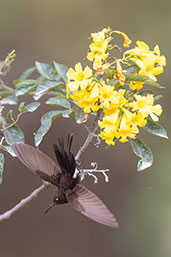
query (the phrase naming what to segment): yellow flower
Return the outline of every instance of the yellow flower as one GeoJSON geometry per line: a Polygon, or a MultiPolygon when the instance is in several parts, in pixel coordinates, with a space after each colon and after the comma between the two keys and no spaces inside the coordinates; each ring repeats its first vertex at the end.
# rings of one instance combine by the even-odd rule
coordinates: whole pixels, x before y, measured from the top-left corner
{"type": "Polygon", "coordinates": [[[88,53],[87,58],[88,60],[93,61],[94,59],[93,67],[94,69],[98,69],[100,68],[102,64],[102,60],[106,60],[109,54],[107,53],[106,52],[108,44],[108,39],[106,39],[103,43],[102,47],[98,47],[95,43],[93,43],[89,46],[91,51],[91,52],[88,53]]]}
{"type": "Polygon", "coordinates": [[[125,71],[123,70],[122,69],[120,62],[117,58],[115,58],[116,66],[116,71],[117,71],[114,75],[114,79],[115,79],[122,83],[123,82],[125,81],[125,76],[124,75],[125,71]]]}
{"type": "Polygon", "coordinates": [[[115,137],[117,134],[116,130],[114,129],[113,129],[110,131],[105,132],[107,131],[101,131],[99,135],[101,139],[105,140],[106,144],[110,145],[114,145],[116,143],[113,141],[115,137]]]}
{"type": "Polygon", "coordinates": [[[143,82],[135,81],[131,81],[130,84],[130,88],[133,90],[139,90],[143,88],[143,84],[145,84],[143,82]]]}
{"type": "Polygon", "coordinates": [[[98,121],[98,124],[100,128],[105,130],[106,131],[110,131],[114,128],[117,129],[119,124],[119,110],[117,110],[117,111],[110,115],[108,115],[104,116],[102,121],[98,121]]]}
{"type": "Polygon", "coordinates": [[[163,66],[167,65],[166,64],[166,60],[165,56],[160,56],[160,50],[158,45],[155,46],[153,51],[150,51],[150,50],[147,44],[141,41],[137,41],[136,43],[137,45],[138,46],[133,49],[129,50],[125,52],[126,55],[130,55],[129,59],[137,64],[137,65],[140,69],[139,74],[142,75],[147,76],[153,80],[155,81],[157,80],[155,76],[158,75],[163,72],[163,66]]]}
{"type": "Polygon", "coordinates": [[[112,98],[111,96],[109,107],[108,105],[107,108],[104,109],[104,114],[106,115],[110,115],[115,112],[119,108],[120,110],[126,105],[128,101],[127,100],[124,96],[126,90],[125,89],[121,89],[118,91],[114,90],[112,94],[112,98]]]}
{"type": "Polygon", "coordinates": [[[93,111],[95,112],[99,110],[101,107],[101,106],[98,100],[99,99],[98,88],[97,89],[96,85],[91,87],[91,84],[88,84],[91,89],[89,89],[89,91],[86,89],[81,89],[77,91],[74,91],[72,95],[70,95],[71,99],[75,100],[80,107],[84,109],[82,110],[86,113],[89,113],[93,111]]]}
{"type": "Polygon", "coordinates": [[[99,133],[100,137],[109,145],[114,145],[114,141],[112,141],[116,138],[117,134],[117,130],[120,122],[119,114],[119,110],[116,111],[116,112],[110,115],[108,115],[104,116],[102,121],[98,121],[98,124],[101,129],[103,129],[104,130],[99,133]]]}
{"type": "Polygon", "coordinates": [[[142,60],[138,59],[136,59],[132,60],[134,59],[130,59],[135,62],[140,69],[139,74],[142,75],[147,76],[151,79],[155,81],[157,81],[156,77],[154,76],[161,74],[159,73],[163,73],[163,67],[164,66],[160,65],[155,66],[156,62],[156,57],[152,55],[149,57],[147,57],[142,60]]]}
{"type": "Polygon", "coordinates": [[[134,111],[138,110],[143,116],[145,118],[149,115],[151,116],[152,120],[157,121],[158,121],[158,116],[160,116],[162,112],[162,107],[158,104],[153,106],[154,100],[153,95],[151,94],[146,96],[134,95],[134,96],[136,100],[131,103],[129,103],[129,106],[132,107],[132,111],[134,111]]]}
{"type": "Polygon", "coordinates": [[[106,39],[106,35],[109,31],[109,29],[103,29],[103,30],[97,33],[92,33],[91,35],[93,39],[93,43],[91,43],[89,47],[91,51],[91,52],[88,53],[87,58],[88,60],[93,61],[94,59],[93,67],[95,70],[101,68],[102,64],[102,61],[106,60],[109,54],[107,53],[106,53],[108,46],[108,44],[112,38],[111,37],[107,37],[106,39]]]}
{"type": "Polygon", "coordinates": [[[91,33],[91,37],[92,37],[94,42],[96,46],[100,48],[103,47],[104,42],[105,38],[105,29],[101,31],[96,33],[91,33]]]}
{"type": "Polygon", "coordinates": [[[71,68],[68,70],[67,74],[68,82],[67,86],[69,90],[74,91],[79,89],[79,86],[81,89],[85,88],[90,80],[88,79],[90,79],[92,75],[92,71],[87,65],[83,71],[81,63],[77,63],[75,66],[75,70],[71,68]]]}
{"type": "Polygon", "coordinates": [[[139,131],[138,126],[143,127],[146,125],[147,121],[141,112],[137,112],[131,113],[128,109],[124,109],[124,116],[127,121],[129,125],[131,125],[132,128],[134,133],[137,133],[135,134],[139,133],[139,131]]]}
{"type": "Polygon", "coordinates": [[[128,141],[128,138],[132,138],[134,139],[136,138],[134,130],[132,126],[131,127],[131,122],[128,123],[127,119],[124,116],[121,121],[117,136],[117,138],[118,138],[120,142],[124,142],[128,141]]]}
{"type": "Polygon", "coordinates": [[[132,42],[126,34],[122,32],[118,31],[114,31],[114,33],[121,34],[119,35],[123,36],[124,40],[124,42],[123,46],[125,47],[129,47],[129,46],[132,42]]]}
{"type": "Polygon", "coordinates": [[[104,108],[108,109],[111,103],[116,104],[118,104],[117,93],[118,92],[114,91],[114,87],[112,86],[104,84],[106,83],[101,83],[101,86],[99,86],[99,94],[100,98],[99,99],[102,104],[104,108]]]}
{"type": "Polygon", "coordinates": [[[96,68],[96,71],[100,73],[100,74],[104,74],[104,71],[108,69],[110,65],[110,64],[111,63],[107,62],[102,65],[100,66],[102,67],[96,68]]]}

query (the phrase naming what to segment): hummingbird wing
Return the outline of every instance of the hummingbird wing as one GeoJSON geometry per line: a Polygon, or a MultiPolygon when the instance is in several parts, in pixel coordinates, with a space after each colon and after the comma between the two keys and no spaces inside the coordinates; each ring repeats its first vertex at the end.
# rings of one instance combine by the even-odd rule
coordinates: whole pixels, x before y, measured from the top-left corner
{"type": "Polygon", "coordinates": [[[78,184],[77,184],[73,190],[69,192],[66,196],[67,199],[71,204],[74,209],[80,212],[91,219],[104,225],[116,228],[118,227],[118,225],[117,221],[113,215],[103,202],[92,192],[83,186],[78,184]]]}
{"type": "Polygon", "coordinates": [[[23,164],[35,174],[39,176],[44,180],[56,185],[56,183],[57,179],[61,172],[61,169],[57,166],[55,162],[45,154],[37,149],[29,145],[22,143],[12,143],[11,146],[17,156],[23,164]]]}

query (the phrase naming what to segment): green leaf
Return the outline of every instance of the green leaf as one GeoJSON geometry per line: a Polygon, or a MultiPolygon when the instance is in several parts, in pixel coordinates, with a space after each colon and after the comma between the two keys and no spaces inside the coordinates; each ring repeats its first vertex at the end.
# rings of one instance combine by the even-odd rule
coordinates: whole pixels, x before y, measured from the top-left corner
{"type": "Polygon", "coordinates": [[[108,81],[107,84],[108,85],[114,86],[117,87],[115,86],[120,86],[120,82],[119,84],[118,80],[112,79],[108,81]]]}
{"type": "Polygon", "coordinates": [[[18,110],[21,114],[22,113],[29,111],[28,110],[25,105],[25,102],[21,102],[23,103],[20,103],[18,110]]]}
{"type": "Polygon", "coordinates": [[[150,85],[154,86],[158,88],[165,88],[156,82],[152,80],[148,77],[141,75],[139,75],[131,73],[129,74],[125,74],[126,80],[127,81],[136,81],[143,82],[150,85]]]}
{"type": "Polygon", "coordinates": [[[146,95],[152,94],[153,96],[153,91],[149,90],[145,90],[141,91],[137,94],[143,96],[148,96],[146,95]]]}
{"type": "Polygon", "coordinates": [[[67,109],[71,108],[69,101],[65,98],[64,97],[60,97],[56,96],[58,97],[49,98],[46,102],[46,104],[48,104],[62,107],[67,108],[69,108],[67,109]]]}
{"type": "Polygon", "coordinates": [[[18,101],[18,100],[15,94],[11,94],[13,95],[10,95],[2,99],[1,102],[3,105],[9,104],[10,105],[16,105],[18,101]]]}
{"type": "Polygon", "coordinates": [[[150,149],[141,141],[137,138],[135,139],[130,139],[130,143],[134,152],[137,156],[141,158],[142,159],[138,161],[137,168],[138,171],[141,171],[151,166],[153,162],[153,155],[150,149]]]}
{"type": "Polygon", "coordinates": [[[1,152],[0,155],[0,185],[2,182],[2,175],[4,168],[4,156],[1,152]]]}
{"type": "Polygon", "coordinates": [[[56,75],[54,71],[50,65],[45,63],[37,62],[35,62],[37,71],[44,77],[48,79],[49,80],[53,80],[55,79],[55,75],[56,75]]]}
{"type": "Polygon", "coordinates": [[[29,68],[20,75],[19,80],[25,80],[35,71],[36,67],[34,66],[35,67],[31,67],[29,68]]]}
{"type": "Polygon", "coordinates": [[[81,124],[86,122],[88,118],[89,115],[86,113],[84,113],[83,109],[76,105],[75,104],[72,108],[74,112],[76,123],[81,124]]]}
{"type": "Polygon", "coordinates": [[[27,111],[29,112],[33,112],[39,107],[41,103],[39,102],[33,102],[31,103],[26,105],[27,111]]]}
{"type": "Polygon", "coordinates": [[[62,116],[62,117],[67,118],[68,118],[72,115],[73,111],[72,109],[70,109],[63,111],[62,116]]]}
{"type": "Polygon", "coordinates": [[[113,77],[114,71],[110,69],[106,69],[105,72],[105,74],[106,78],[111,80],[113,77]]]}
{"type": "Polygon", "coordinates": [[[11,156],[16,157],[16,155],[10,146],[5,146],[0,144],[0,148],[9,153],[11,156]]]}
{"type": "Polygon", "coordinates": [[[13,83],[15,87],[16,87],[18,83],[23,82],[19,79],[15,79],[17,80],[13,80],[13,83]]]}
{"type": "Polygon", "coordinates": [[[48,131],[50,128],[52,124],[52,121],[57,117],[63,114],[64,111],[61,111],[57,110],[55,111],[50,111],[44,114],[41,118],[41,125],[37,132],[35,133],[34,142],[35,140],[35,145],[38,146],[41,142],[44,136],[48,131]]]}
{"type": "Polygon", "coordinates": [[[66,75],[68,70],[68,67],[65,65],[57,63],[54,61],[54,65],[55,69],[60,76],[64,81],[67,85],[68,80],[66,75]]]}
{"type": "Polygon", "coordinates": [[[6,116],[6,119],[9,120],[13,120],[13,114],[14,110],[11,109],[11,111],[10,109],[6,116]]]}
{"type": "Polygon", "coordinates": [[[3,134],[4,132],[4,136],[6,141],[9,145],[16,142],[24,142],[24,135],[22,131],[18,126],[19,125],[13,125],[13,126],[5,130],[4,130],[3,134]]]}
{"type": "Polygon", "coordinates": [[[139,70],[139,67],[136,65],[130,65],[132,66],[124,67],[124,71],[126,71],[125,75],[133,72],[139,70]]]}
{"type": "Polygon", "coordinates": [[[142,128],[144,129],[150,133],[154,135],[162,137],[168,139],[168,136],[166,131],[165,128],[164,128],[159,124],[158,123],[151,120],[147,120],[147,124],[142,128]]]}
{"type": "Polygon", "coordinates": [[[63,84],[61,81],[44,81],[46,82],[42,82],[37,88],[35,92],[36,100],[38,100],[44,93],[50,89],[55,88],[53,87],[57,87],[63,84]]]}
{"type": "Polygon", "coordinates": [[[2,99],[7,97],[8,96],[12,95],[14,93],[10,90],[5,88],[0,88],[0,98],[2,99]]]}
{"type": "Polygon", "coordinates": [[[31,92],[32,91],[34,91],[36,87],[40,84],[40,82],[35,80],[27,80],[20,82],[16,84],[16,96],[21,96],[31,92]]]}
{"type": "Polygon", "coordinates": [[[156,102],[162,98],[164,96],[162,95],[158,95],[154,97],[154,101],[156,102]]]}

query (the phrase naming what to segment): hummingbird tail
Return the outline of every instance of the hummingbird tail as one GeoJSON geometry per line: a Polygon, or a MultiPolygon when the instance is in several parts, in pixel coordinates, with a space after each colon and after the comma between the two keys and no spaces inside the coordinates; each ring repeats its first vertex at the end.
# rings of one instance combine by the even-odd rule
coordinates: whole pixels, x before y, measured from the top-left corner
{"type": "Polygon", "coordinates": [[[74,156],[71,151],[71,147],[73,139],[73,134],[71,133],[69,133],[68,136],[66,150],[65,147],[63,136],[62,139],[58,139],[58,143],[57,145],[53,145],[56,157],[59,164],[63,172],[69,172],[72,177],[75,171],[76,166],[76,162],[74,156]]]}

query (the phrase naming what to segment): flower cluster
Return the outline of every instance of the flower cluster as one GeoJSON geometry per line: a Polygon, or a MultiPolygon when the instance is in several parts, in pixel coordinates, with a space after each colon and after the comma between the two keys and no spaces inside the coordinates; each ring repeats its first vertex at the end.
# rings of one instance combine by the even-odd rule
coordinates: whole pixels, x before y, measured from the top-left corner
{"type": "Polygon", "coordinates": [[[154,105],[154,98],[153,94],[146,91],[140,91],[143,87],[147,79],[155,84],[156,78],[155,76],[163,72],[163,68],[166,64],[165,57],[160,55],[159,47],[157,45],[152,52],[147,45],[143,42],[138,41],[135,48],[125,51],[122,59],[111,55],[109,51],[113,49],[120,50],[120,46],[109,44],[113,38],[110,36],[114,33],[119,34],[124,37],[124,47],[129,47],[131,41],[125,33],[117,31],[113,31],[109,28],[96,33],[92,33],[91,37],[93,41],[89,46],[91,51],[87,54],[87,59],[93,62],[93,68],[95,72],[89,67],[87,65],[84,70],[80,62],[75,65],[75,69],[71,68],[68,71],[67,75],[68,79],[67,90],[67,97],[69,97],[81,107],[85,113],[90,113],[99,111],[103,112],[103,119],[98,122],[100,129],[100,137],[109,145],[114,145],[116,140],[122,142],[126,142],[130,138],[134,139],[139,132],[139,127],[145,126],[147,122],[147,117],[151,117],[152,121],[157,121],[162,112],[162,107],[158,104],[154,105]]]}

